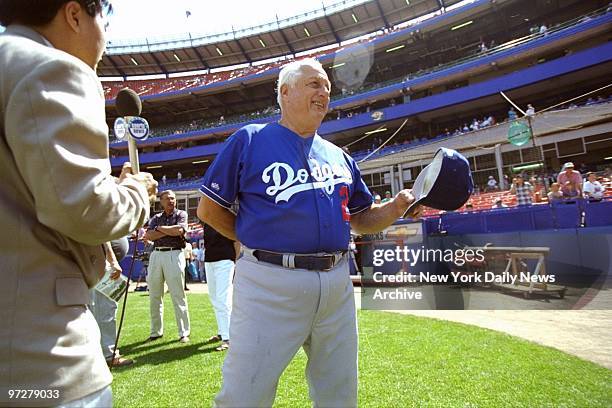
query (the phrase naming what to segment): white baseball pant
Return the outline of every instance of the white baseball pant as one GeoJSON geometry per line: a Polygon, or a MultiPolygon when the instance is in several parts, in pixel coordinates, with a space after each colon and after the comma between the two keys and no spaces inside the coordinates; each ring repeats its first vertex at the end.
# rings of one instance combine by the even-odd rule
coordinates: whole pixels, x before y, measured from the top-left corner
{"type": "Polygon", "coordinates": [[[151,328],[151,336],[161,336],[163,333],[163,305],[162,300],[164,293],[164,280],[169,289],[174,308],[175,317],[178,328],[179,337],[189,336],[190,332],[190,323],[187,300],[185,295],[184,286],[184,273],[186,262],[182,250],[162,251],[158,251],[154,250],[150,255],[147,278],[149,290],[150,304],[151,328]]]}
{"type": "Polygon", "coordinates": [[[274,401],[279,378],[300,347],[304,348],[308,358],[306,374],[309,385],[309,395],[315,407],[357,407],[357,355],[358,347],[356,318],[353,288],[349,275],[349,266],[346,257],[335,267],[328,272],[286,268],[258,261],[252,254],[252,250],[245,248],[244,256],[237,261],[230,331],[231,344],[223,368],[223,387],[215,399],[216,407],[271,407],[274,401]]]}
{"type": "Polygon", "coordinates": [[[230,340],[230,335],[229,330],[230,324],[231,304],[232,282],[234,271],[234,261],[230,260],[222,260],[214,262],[206,262],[205,266],[207,273],[207,281],[209,293],[209,297],[214,310],[218,328],[218,333],[223,340],[230,340]]]}

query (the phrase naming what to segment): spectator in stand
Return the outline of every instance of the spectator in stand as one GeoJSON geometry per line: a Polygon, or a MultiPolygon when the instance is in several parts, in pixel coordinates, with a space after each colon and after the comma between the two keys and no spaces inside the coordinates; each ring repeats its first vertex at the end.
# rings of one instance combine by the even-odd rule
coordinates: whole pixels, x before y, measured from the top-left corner
{"type": "Polygon", "coordinates": [[[385,197],[386,198],[382,199],[381,203],[387,203],[385,202],[391,201],[392,197],[391,198],[391,193],[390,191],[386,191],[385,193],[385,197]]]}
{"type": "Polygon", "coordinates": [[[491,116],[483,118],[482,122],[480,123],[480,127],[483,128],[487,127],[491,125],[491,116]]]}
{"type": "Polygon", "coordinates": [[[508,120],[511,121],[515,120],[517,119],[517,115],[513,108],[511,107],[508,112],[508,120]]]}
{"type": "Polygon", "coordinates": [[[551,191],[547,195],[549,203],[550,203],[561,200],[564,198],[562,191],[560,191],[560,184],[555,182],[556,183],[552,183],[550,187],[551,191]]]}
{"type": "Polygon", "coordinates": [[[491,208],[493,209],[506,208],[508,207],[503,203],[503,201],[501,197],[499,197],[495,199],[491,208]]]}
{"type": "Polygon", "coordinates": [[[481,43],[479,47],[479,51],[480,53],[484,53],[489,50],[488,49],[484,41],[481,41],[481,43]]]}
{"type": "Polygon", "coordinates": [[[563,165],[562,170],[557,177],[557,183],[559,183],[561,187],[564,197],[569,198],[574,198],[582,196],[582,178],[580,172],[574,170],[574,165],[572,162],[568,162],[563,165]]]}
{"type": "Polygon", "coordinates": [[[547,30],[548,32],[547,26],[544,24],[542,24],[539,29],[539,34],[547,35],[547,30]]]}
{"type": "Polygon", "coordinates": [[[377,194],[374,197],[374,203],[379,204],[381,204],[382,200],[381,201],[381,196],[377,194]]]}
{"type": "Polygon", "coordinates": [[[529,116],[533,116],[535,115],[535,111],[534,107],[530,104],[527,105],[526,115],[529,116]]]}
{"type": "Polygon", "coordinates": [[[590,172],[586,174],[587,179],[584,183],[583,190],[585,198],[597,200],[602,200],[604,193],[604,189],[600,182],[596,180],[597,178],[596,173],[590,172]]]}
{"type": "Polygon", "coordinates": [[[471,125],[470,124],[470,129],[471,131],[475,131],[479,129],[480,126],[478,120],[475,118],[474,118],[471,125]]]}
{"type": "Polygon", "coordinates": [[[180,182],[182,178],[182,176],[181,172],[177,172],[177,181],[178,181],[180,182]]]}
{"type": "Polygon", "coordinates": [[[167,178],[165,174],[162,176],[162,184],[163,184],[165,185],[167,181],[167,178]]]}
{"type": "Polygon", "coordinates": [[[522,206],[531,205],[533,202],[533,188],[530,183],[524,181],[523,176],[519,174],[513,180],[512,186],[510,190],[510,194],[515,194],[517,198],[517,205],[522,206]]]}
{"type": "Polygon", "coordinates": [[[488,179],[486,190],[488,192],[490,192],[499,190],[499,188],[497,184],[497,182],[493,176],[489,176],[488,179]]]}

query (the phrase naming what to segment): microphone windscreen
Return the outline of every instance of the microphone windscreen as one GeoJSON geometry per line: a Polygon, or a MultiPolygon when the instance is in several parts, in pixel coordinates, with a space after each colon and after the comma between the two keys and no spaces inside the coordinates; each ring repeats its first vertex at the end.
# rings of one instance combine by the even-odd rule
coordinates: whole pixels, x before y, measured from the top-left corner
{"type": "Polygon", "coordinates": [[[127,88],[123,88],[118,92],[116,99],[116,110],[118,115],[123,117],[128,116],[140,116],[142,109],[142,104],[140,99],[138,95],[131,89],[127,88]]]}

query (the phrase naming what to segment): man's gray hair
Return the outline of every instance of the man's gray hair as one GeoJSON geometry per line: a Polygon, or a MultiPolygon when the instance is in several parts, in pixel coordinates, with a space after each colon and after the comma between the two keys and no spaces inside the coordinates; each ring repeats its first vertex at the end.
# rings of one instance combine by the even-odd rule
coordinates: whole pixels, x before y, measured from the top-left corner
{"type": "Polygon", "coordinates": [[[324,70],[320,62],[313,58],[306,58],[300,60],[294,61],[282,67],[282,68],[279,74],[277,86],[277,101],[279,106],[281,106],[281,86],[285,84],[289,86],[294,86],[300,73],[304,67],[310,67],[319,70],[324,71],[324,70]]]}

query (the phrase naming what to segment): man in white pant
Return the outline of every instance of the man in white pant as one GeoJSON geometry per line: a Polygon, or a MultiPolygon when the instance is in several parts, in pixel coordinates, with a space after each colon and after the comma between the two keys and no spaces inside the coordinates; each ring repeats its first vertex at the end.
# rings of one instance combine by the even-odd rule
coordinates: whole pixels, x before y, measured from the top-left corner
{"type": "Polygon", "coordinates": [[[210,338],[208,342],[216,342],[221,341],[221,345],[216,348],[217,351],[224,351],[228,349],[230,340],[229,333],[231,306],[232,283],[235,263],[234,262],[239,252],[239,243],[231,240],[225,237],[219,233],[209,225],[204,224],[205,250],[205,266],[207,273],[207,279],[210,300],[214,310],[218,328],[218,333],[210,338]]]}
{"type": "Polygon", "coordinates": [[[190,326],[187,301],[184,289],[184,272],[186,263],[183,251],[185,245],[184,236],[187,230],[187,215],[185,211],[176,209],[176,197],[174,191],[166,190],[160,194],[161,205],[164,211],[152,217],[149,223],[145,238],[154,242],[155,247],[150,256],[148,270],[147,281],[149,288],[151,324],[151,332],[149,342],[163,337],[163,305],[162,300],[164,292],[164,280],[168,286],[172,299],[179,335],[179,341],[183,343],[189,342],[190,326]]]}

